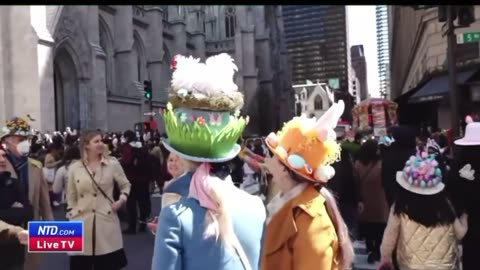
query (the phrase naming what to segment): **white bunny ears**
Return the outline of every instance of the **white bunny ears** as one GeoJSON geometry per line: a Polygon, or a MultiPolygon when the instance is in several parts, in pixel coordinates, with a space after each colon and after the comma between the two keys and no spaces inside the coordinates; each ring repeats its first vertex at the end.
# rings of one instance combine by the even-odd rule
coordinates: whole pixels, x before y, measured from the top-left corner
{"type": "Polygon", "coordinates": [[[318,137],[321,141],[325,141],[329,139],[336,140],[336,134],[334,129],[337,125],[339,120],[344,112],[345,106],[343,100],[339,100],[338,103],[334,103],[327,112],[325,112],[315,124],[313,128],[318,133],[318,137]]]}
{"type": "Polygon", "coordinates": [[[238,71],[237,66],[233,63],[234,59],[229,55],[224,53],[208,58],[205,63],[200,63],[200,59],[196,59],[192,57],[186,57],[179,55],[174,58],[174,71],[171,84],[173,92],[183,91],[206,95],[207,96],[219,95],[237,91],[239,87],[233,82],[235,71],[238,71]]]}

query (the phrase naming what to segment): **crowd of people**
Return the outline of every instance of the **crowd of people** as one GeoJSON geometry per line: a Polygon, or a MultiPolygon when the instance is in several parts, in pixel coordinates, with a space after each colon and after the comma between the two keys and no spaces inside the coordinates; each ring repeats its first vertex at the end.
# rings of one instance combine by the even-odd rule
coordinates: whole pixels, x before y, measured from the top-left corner
{"type": "Polygon", "coordinates": [[[120,270],[128,265],[122,235],[152,231],[155,237],[151,270],[229,269],[270,270],[351,269],[354,257],[353,240],[365,239],[369,263],[380,262],[381,269],[420,270],[438,270],[475,269],[476,243],[480,240],[479,221],[480,124],[468,117],[464,137],[452,142],[439,133],[417,136],[414,129],[402,126],[393,127],[388,137],[375,138],[358,136],[351,142],[335,128],[344,110],[343,101],[336,102],[320,119],[296,117],[286,123],[282,129],[263,138],[243,141],[241,137],[249,119],[236,112],[244,102],[233,81],[235,66],[230,56],[223,54],[209,59],[205,65],[186,57],[175,57],[170,102],[162,116],[165,122],[166,134],[128,130],[122,133],[68,130],[51,134],[32,131],[28,118],[15,118],[8,121],[0,134],[0,256],[2,269],[39,269],[42,253],[25,253],[24,245],[28,242],[27,222],[34,220],[54,220],[52,208],[65,206],[66,219],[84,222],[84,252],[70,254],[70,269],[93,269],[120,270]],[[162,195],[160,213],[152,213],[151,193],[157,189],[162,195]],[[122,232],[121,219],[129,226],[122,232]],[[204,76],[191,76],[192,69],[204,76]]]}

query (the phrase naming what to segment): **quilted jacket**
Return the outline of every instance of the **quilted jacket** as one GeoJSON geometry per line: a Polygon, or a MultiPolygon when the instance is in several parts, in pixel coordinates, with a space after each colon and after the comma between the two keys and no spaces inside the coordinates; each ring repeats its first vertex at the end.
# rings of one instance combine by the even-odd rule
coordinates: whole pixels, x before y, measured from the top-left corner
{"type": "Polygon", "coordinates": [[[400,217],[401,223],[398,243],[397,246],[397,257],[399,264],[401,270],[427,270],[431,269],[440,270],[452,270],[456,269],[457,251],[457,240],[455,236],[453,223],[446,226],[430,227],[426,227],[411,220],[404,215],[400,217]]]}

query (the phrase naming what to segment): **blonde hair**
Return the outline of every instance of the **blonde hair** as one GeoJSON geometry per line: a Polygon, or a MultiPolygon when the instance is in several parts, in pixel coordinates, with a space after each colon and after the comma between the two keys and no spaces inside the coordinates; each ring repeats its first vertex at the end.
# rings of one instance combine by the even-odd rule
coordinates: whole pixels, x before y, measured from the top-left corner
{"type": "MultiPolygon", "coordinates": [[[[86,149],[86,147],[91,140],[95,137],[98,136],[102,136],[102,134],[100,131],[92,130],[91,131],[87,131],[83,132],[80,138],[79,143],[79,147],[82,161],[86,163],[88,162],[88,157],[86,149]]],[[[102,157],[105,157],[105,153],[102,153],[102,157]]]]}
{"type": "Polygon", "coordinates": [[[354,252],[353,245],[349,236],[348,229],[345,223],[337,205],[335,198],[327,188],[323,187],[320,190],[320,192],[326,201],[326,206],[327,212],[332,221],[335,228],[339,243],[340,249],[336,256],[339,260],[340,265],[339,269],[351,269],[354,258],[354,252]]]}

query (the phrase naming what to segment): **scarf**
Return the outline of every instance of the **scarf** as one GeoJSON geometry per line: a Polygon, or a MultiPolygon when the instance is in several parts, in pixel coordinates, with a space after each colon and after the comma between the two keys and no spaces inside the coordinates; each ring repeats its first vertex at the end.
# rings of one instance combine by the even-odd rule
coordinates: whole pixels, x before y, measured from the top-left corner
{"type": "Polygon", "coordinates": [[[17,157],[10,152],[7,151],[7,154],[14,167],[15,171],[18,175],[17,176],[23,185],[25,189],[26,194],[29,194],[28,186],[29,182],[28,160],[28,157],[17,157]]]}
{"type": "Polygon", "coordinates": [[[308,187],[308,183],[300,183],[285,193],[280,192],[268,203],[267,208],[267,212],[268,214],[267,219],[267,223],[269,223],[273,216],[289,202],[293,199],[298,196],[308,187]]]}
{"type": "Polygon", "coordinates": [[[189,190],[189,196],[198,200],[201,206],[207,209],[211,210],[215,212],[218,210],[218,205],[215,201],[211,196],[211,184],[224,184],[233,186],[233,182],[230,176],[227,176],[224,181],[217,177],[210,176],[211,169],[211,165],[208,163],[202,163],[197,169],[193,175],[189,190]]]}

